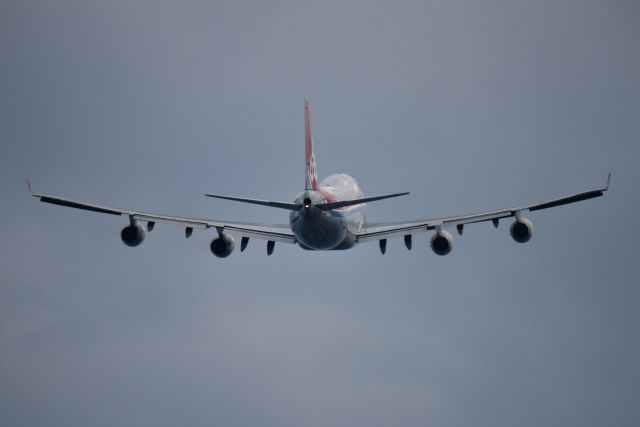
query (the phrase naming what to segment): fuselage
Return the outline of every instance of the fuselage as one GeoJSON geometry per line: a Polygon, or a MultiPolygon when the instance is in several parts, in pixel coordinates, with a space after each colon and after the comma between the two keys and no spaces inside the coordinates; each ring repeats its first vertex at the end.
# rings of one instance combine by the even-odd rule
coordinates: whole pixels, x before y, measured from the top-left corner
{"type": "Polygon", "coordinates": [[[346,174],[338,173],[328,177],[320,183],[317,190],[307,190],[301,193],[295,198],[294,203],[303,205],[301,209],[295,211],[291,211],[289,219],[291,229],[295,235],[299,245],[304,249],[314,250],[348,249],[356,244],[356,236],[362,229],[366,220],[366,204],[360,204],[336,209],[326,210],[318,209],[318,205],[346,200],[351,200],[363,198],[363,194],[354,178],[346,174]]]}

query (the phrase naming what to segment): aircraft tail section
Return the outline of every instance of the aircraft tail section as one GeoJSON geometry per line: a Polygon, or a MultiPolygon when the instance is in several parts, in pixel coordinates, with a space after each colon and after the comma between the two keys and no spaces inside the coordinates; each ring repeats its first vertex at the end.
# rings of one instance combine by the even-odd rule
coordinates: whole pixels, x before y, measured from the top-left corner
{"type": "Polygon", "coordinates": [[[312,133],[310,119],[309,101],[305,99],[304,103],[305,123],[305,161],[306,165],[305,176],[305,190],[312,190],[317,191],[319,188],[314,150],[312,133]]]}

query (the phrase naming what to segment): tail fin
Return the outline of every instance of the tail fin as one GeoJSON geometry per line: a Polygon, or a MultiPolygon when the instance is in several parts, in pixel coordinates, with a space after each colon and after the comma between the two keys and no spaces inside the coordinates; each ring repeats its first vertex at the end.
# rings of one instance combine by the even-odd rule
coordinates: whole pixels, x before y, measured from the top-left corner
{"type": "Polygon", "coordinates": [[[305,190],[318,190],[319,186],[317,176],[316,162],[315,160],[313,142],[310,119],[309,101],[306,98],[304,102],[305,122],[305,149],[306,163],[305,190]]]}

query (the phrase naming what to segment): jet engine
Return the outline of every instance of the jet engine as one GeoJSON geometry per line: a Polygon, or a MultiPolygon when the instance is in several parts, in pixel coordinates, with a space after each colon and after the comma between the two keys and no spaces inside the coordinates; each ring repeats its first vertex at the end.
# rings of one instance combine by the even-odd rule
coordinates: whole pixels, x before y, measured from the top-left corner
{"type": "Polygon", "coordinates": [[[450,233],[441,230],[432,236],[430,244],[433,251],[437,254],[441,256],[446,255],[451,252],[453,245],[453,239],[450,233]]]}
{"type": "Polygon", "coordinates": [[[233,251],[235,247],[235,243],[233,238],[229,235],[223,233],[222,235],[212,240],[210,246],[211,251],[215,256],[220,258],[224,258],[230,255],[233,251]]]}
{"type": "Polygon", "coordinates": [[[128,246],[133,247],[137,246],[142,243],[145,237],[145,232],[144,227],[136,222],[134,222],[129,225],[123,228],[121,232],[121,238],[124,243],[128,246]]]}
{"type": "Polygon", "coordinates": [[[510,228],[510,232],[511,236],[515,241],[520,243],[524,243],[528,242],[531,238],[532,234],[532,222],[525,218],[519,218],[515,221],[514,221],[510,228]]]}

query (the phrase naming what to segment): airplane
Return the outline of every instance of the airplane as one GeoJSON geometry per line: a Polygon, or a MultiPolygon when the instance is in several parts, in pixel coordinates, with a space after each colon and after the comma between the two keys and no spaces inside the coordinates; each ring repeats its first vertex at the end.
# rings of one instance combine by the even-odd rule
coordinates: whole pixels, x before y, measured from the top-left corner
{"type": "Polygon", "coordinates": [[[413,234],[423,232],[434,231],[430,241],[431,248],[435,254],[443,256],[451,252],[453,245],[453,236],[444,228],[455,227],[460,236],[466,224],[491,221],[496,229],[501,219],[515,217],[510,229],[510,235],[516,242],[524,243],[532,239],[533,223],[522,215],[524,211],[535,211],[577,202],[601,196],[608,190],[611,176],[610,172],[604,186],[584,192],[551,200],[481,213],[431,219],[382,223],[367,223],[367,203],[407,195],[407,192],[365,197],[356,180],[347,174],[339,173],[331,175],[322,181],[318,181],[311,125],[309,101],[304,100],[305,137],[305,189],[290,202],[255,199],[213,194],[204,194],[209,197],[282,209],[289,211],[289,224],[275,225],[192,218],[151,213],[135,210],[110,207],[53,196],[35,193],[28,179],[27,183],[31,194],[42,202],[111,215],[128,216],[129,222],[121,231],[121,239],[127,246],[134,247],[142,243],[147,232],[152,232],[156,223],[169,223],[184,226],[186,239],[190,237],[194,229],[215,229],[217,234],[210,243],[210,250],[216,257],[225,258],[234,251],[235,241],[229,232],[241,237],[240,252],[245,250],[251,238],[267,240],[267,256],[273,253],[276,242],[294,244],[306,250],[346,250],[361,243],[378,240],[381,254],[386,253],[387,239],[403,235],[405,247],[411,251],[413,234]],[[146,229],[140,222],[146,223],[146,229]]]}

